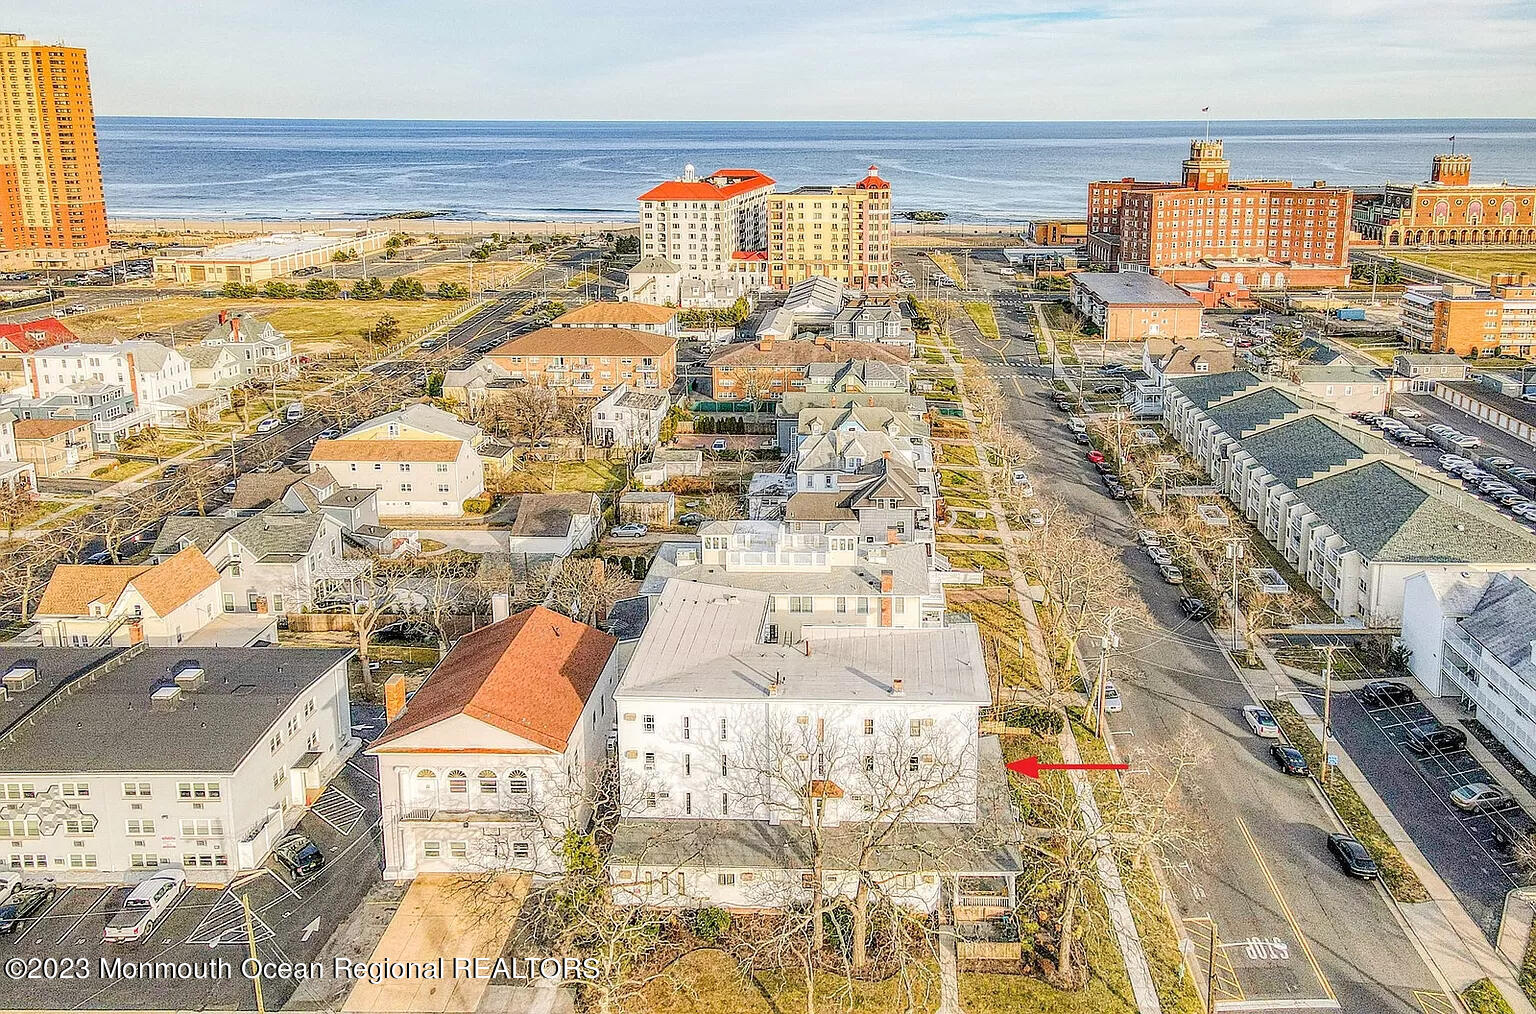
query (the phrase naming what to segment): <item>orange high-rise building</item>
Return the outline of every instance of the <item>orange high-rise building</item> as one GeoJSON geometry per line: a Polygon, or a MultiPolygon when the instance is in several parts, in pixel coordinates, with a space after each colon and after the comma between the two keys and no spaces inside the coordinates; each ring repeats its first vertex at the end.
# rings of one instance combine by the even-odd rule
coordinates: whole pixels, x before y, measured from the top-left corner
{"type": "Polygon", "coordinates": [[[16,34],[0,34],[0,264],[9,267],[93,267],[106,263],[108,248],[107,224],[85,50],[41,43],[16,34]]]}

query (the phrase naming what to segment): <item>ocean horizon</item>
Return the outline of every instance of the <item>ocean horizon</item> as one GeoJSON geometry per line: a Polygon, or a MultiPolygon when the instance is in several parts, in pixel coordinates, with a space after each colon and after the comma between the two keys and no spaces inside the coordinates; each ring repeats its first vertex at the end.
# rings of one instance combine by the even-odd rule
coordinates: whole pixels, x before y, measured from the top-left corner
{"type": "MultiPolygon", "coordinates": [[[[541,121],[101,117],[97,127],[108,213],[119,218],[326,220],[431,211],[444,219],[634,221],[637,194],[693,164],[702,175],[723,167],[751,166],[772,175],[780,188],[857,180],[872,163],[891,181],[896,212],[934,209],[967,224],[1083,215],[1087,182],[1109,178],[1176,179],[1190,139],[1205,136],[1205,121],[541,121]]],[[[1431,156],[1450,147],[1473,156],[1474,180],[1536,180],[1536,119],[1211,120],[1209,136],[1223,138],[1234,178],[1279,178],[1362,187],[1427,178],[1431,156]]]]}

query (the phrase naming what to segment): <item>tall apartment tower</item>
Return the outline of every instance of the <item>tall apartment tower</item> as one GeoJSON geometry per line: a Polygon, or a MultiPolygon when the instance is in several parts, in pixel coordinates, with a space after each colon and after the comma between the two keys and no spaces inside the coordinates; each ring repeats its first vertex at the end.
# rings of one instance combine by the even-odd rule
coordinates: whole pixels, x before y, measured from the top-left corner
{"type": "Polygon", "coordinates": [[[805,186],[792,191],[770,195],[768,202],[768,282],[774,289],[786,289],[809,277],[827,277],[860,291],[889,289],[893,286],[891,250],[891,196],[889,183],[879,175],[878,168],[871,164],[865,177],[852,185],[805,186]]]}
{"type": "Polygon", "coordinates": [[[9,267],[93,267],[106,263],[108,248],[107,223],[85,50],[41,43],[17,34],[0,34],[0,264],[9,267]]]}

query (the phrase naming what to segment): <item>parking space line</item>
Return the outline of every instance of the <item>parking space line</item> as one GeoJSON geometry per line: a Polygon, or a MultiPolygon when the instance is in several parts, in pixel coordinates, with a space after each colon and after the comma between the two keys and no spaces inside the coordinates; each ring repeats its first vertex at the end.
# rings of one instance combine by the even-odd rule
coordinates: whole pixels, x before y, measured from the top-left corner
{"type": "Polygon", "coordinates": [[[1458,1014],[1457,1008],[1448,995],[1442,992],[1414,990],[1413,995],[1425,1014],[1458,1014]]]}
{"type": "Polygon", "coordinates": [[[106,896],[110,893],[110,889],[104,889],[99,897],[93,901],[91,905],[75,919],[56,940],[55,944],[62,944],[92,912],[98,903],[102,904],[104,909],[106,896]]]}
{"type": "Polygon", "coordinates": [[[59,906],[76,888],[72,885],[65,887],[54,899],[47,908],[32,919],[34,927],[41,928],[43,922],[55,908],[59,906]]]}
{"type": "Polygon", "coordinates": [[[1262,855],[1261,851],[1243,819],[1237,815],[1235,821],[1250,849],[1258,866],[1317,979],[1329,1001],[1336,1001],[1336,996],[1314,955],[1295,917],[1262,855]]]}

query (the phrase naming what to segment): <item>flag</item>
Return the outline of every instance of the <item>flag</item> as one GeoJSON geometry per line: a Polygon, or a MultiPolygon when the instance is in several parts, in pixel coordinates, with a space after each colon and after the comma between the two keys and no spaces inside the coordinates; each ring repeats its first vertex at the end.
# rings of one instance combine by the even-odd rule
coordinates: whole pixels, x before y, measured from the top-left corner
{"type": "Polygon", "coordinates": [[[1210,107],[1202,107],[1202,112],[1204,113],[1208,113],[1210,109],[1210,107]]]}
{"type": "Polygon", "coordinates": [[[1449,138],[1450,141],[1453,142],[1457,139],[1456,138],[1453,134],[1449,138]]]}

